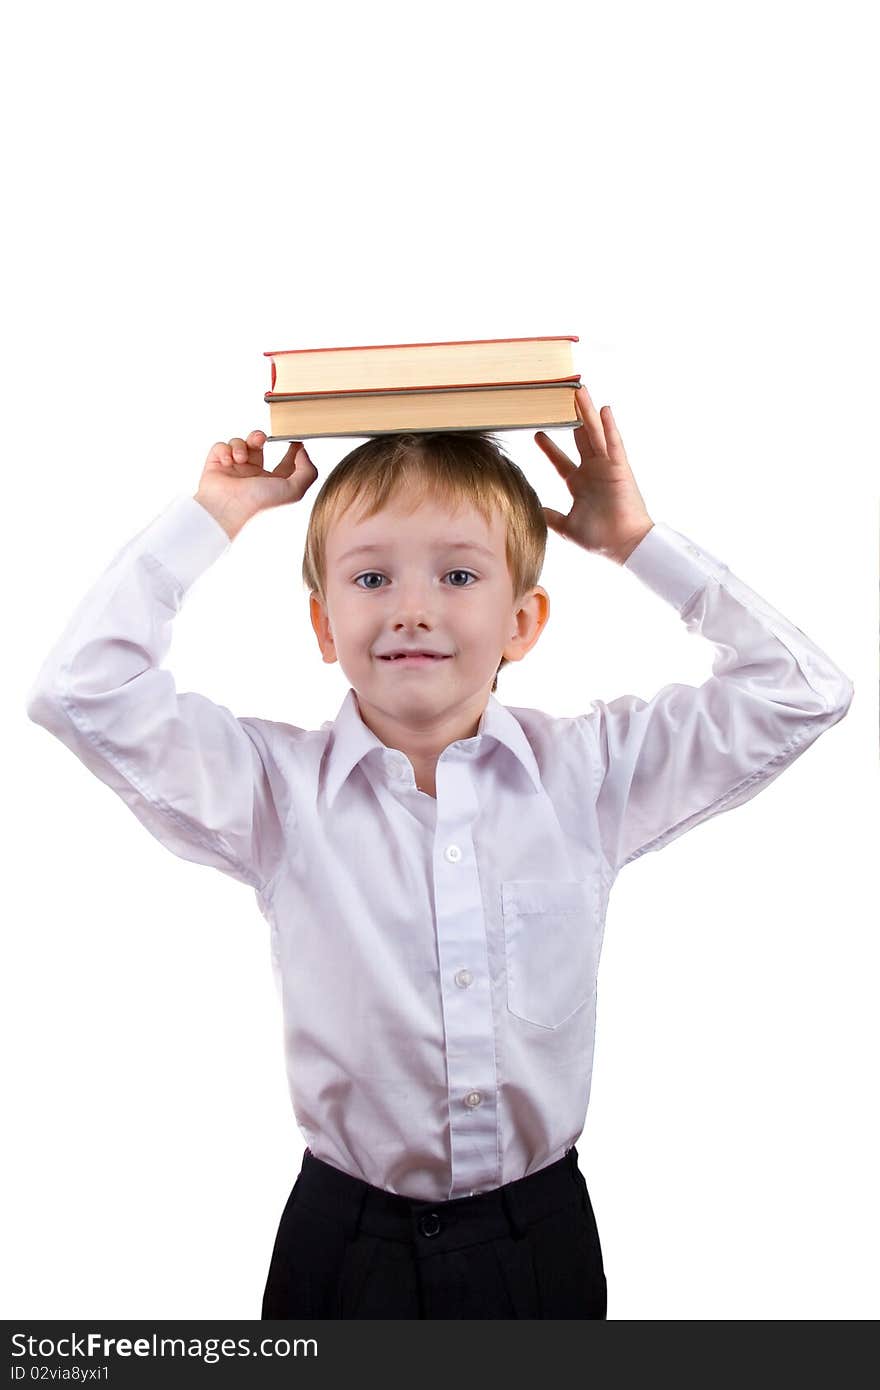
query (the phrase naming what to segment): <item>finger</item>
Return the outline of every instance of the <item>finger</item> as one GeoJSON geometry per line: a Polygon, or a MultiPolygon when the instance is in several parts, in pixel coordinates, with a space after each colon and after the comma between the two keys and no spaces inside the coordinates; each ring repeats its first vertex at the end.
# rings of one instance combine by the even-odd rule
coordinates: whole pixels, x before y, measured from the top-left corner
{"type": "Polygon", "coordinates": [[[235,437],[229,440],[229,447],[231,451],[233,460],[239,463],[247,462],[248,454],[247,446],[245,440],[240,437],[235,437]]]}
{"type": "Polygon", "coordinates": [[[548,507],[542,508],[548,527],[549,528],[561,534],[565,534],[566,517],[563,513],[548,507]]]}
{"type": "Polygon", "coordinates": [[[608,446],[609,456],[616,462],[627,462],[625,449],[610,406],[604,406],[603,411],[603,419],[608,446]]]}
{"type": "Polygon", "coordinates": [[[540,430],[535,436],[536,441],[554,464],[562,477],[567,478],[573,473],[577,473],[577,467],[560,448],[540,430]]]}
{"type": "Polygon", "coordinates": [[[574,434],[580,450],[582,450],[585,440],[592,455],[606,453],[606,442],[603,424],[584,385],[575,391],[575,405],[583,425],[576,428],[574,434]]]}
{"type": "Polygon", "coordinates": [[[305,449],[300,442],[293,456],[295,460],[294,470],[289,480],[290,486],[290,493],[292,500],[300,500],[305,493],[318,477],[318,470],[309,458],[305,449]]]}
{"type": "Polygon", "coordinates": [[[280,462],[272,471],[273,475],[281,477],[289,478],[297,468],[298,456],[301,452],[300,465],[303,458],[309,458],[301,441],[291,441],[288,450],[280,462]]]}

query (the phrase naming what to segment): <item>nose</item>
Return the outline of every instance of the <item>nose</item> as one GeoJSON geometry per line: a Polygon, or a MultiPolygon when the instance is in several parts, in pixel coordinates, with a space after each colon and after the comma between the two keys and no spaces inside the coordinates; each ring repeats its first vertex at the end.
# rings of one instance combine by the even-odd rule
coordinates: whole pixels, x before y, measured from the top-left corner
{"type": "Polygon", "coordinates": [[[403,627],[408,629],[420,625],[433,626],[432,607],[429,586],[422,582],[414,581],[400,584],[398,598],[391,624],[396,628],[403,627]]]}

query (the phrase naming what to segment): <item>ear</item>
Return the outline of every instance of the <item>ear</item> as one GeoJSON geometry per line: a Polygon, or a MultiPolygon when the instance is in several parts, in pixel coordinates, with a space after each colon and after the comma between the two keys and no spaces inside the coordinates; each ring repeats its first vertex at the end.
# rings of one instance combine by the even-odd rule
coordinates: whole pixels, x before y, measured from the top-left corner
{"type": "Polygon", "coordinates": [[[330,664],[338,660],[327,611],[316,591],[312,591],[309,598],[310,618],[312,626],[317,638],[323,661],[330,664]]]}
{"type": "Polygon", "coordinates": [[[537,585],[523,597],[513,615],[511,635],[501,654],[510,662],[520,661],[535,644],[549,619],[550,605],[549,595],[543,587],[537,585]]]}

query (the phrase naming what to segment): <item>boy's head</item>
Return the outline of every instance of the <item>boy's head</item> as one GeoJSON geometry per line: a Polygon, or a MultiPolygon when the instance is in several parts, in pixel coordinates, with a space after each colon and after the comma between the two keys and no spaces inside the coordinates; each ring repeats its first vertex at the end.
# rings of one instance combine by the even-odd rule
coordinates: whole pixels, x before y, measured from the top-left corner
{"type": "Polygon", "coordinates": [[[392,713],[430,717],[442,709],[483,709],[503,665],[521,659],[536,641],[549,615],[549,597],[539,584],[548,530],[541,503],[521,470],[486,431],[452,431],[375,436],[353,450],[332,469],[315,499],[308,524],[302,574],[310,595],[310,616],[325,663],[338,660],[357,695],[392,713]],[[442,653],[444,659],[414,663],[384,659],[386,654],[403,648],[442,653]]]}

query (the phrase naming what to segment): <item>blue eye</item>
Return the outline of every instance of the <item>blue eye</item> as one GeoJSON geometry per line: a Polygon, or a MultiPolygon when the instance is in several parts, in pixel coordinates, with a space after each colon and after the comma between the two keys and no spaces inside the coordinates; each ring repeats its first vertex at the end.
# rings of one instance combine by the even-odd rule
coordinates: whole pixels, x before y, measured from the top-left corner
{"type": "MultiPolygon", "coordinates": [[[[354,581],[358,585],[360,580],[376,576],[380,578],[385,578],[380,572],[374,571],[370,571],[358,576],[354,581]]],[[[462,569],[458,569],[447,572],[451,574],[467,575],[476,582],[477,576],[468,570],[462,569]]],[[[459,587],[464,588],[473,586],[468,584],[455,584],[450,587],[459,587]]],[[[371,586],[366,586],[367,591],[374,590],[382,586],[371,586]]]]}

